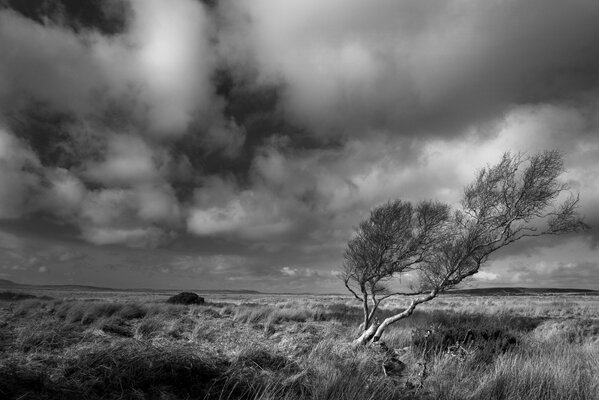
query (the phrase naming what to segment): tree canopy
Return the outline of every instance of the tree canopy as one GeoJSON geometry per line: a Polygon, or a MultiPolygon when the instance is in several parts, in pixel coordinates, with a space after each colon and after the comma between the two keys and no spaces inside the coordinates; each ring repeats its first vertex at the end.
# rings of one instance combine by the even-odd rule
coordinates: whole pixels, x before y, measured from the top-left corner
{"type": "Polygon", "coordinates": [[[377,341],[389,325],[409,316],[419,304],[432,300],[439,294],[475,274],[494,252],[523,238],[566,233],[586,229],[586,225],[576,211],[580,197],[571,193],[568,186],[557,179],[564,171],[562,155],[556,151],[547,151],[530,156],[506,152],[498,164],[481,168],[473,182],[465,187],[460,207],[453,209],[448,205],[431,201],[423,201],[416,204],[400,200],[394,200],[373,209],[367,219],[360,223],[345,250],[342,275],[345,286],[362,304],[364,314],[363,333],[357,342],[377,341]],[[381,301],[393,296],[404,296],[410,299],[408,308],[380,322],[374,320],[381,301]],[[408,291],[400,292],[392,290],[392,282],[409,274],[414,279],[408,291]]]}

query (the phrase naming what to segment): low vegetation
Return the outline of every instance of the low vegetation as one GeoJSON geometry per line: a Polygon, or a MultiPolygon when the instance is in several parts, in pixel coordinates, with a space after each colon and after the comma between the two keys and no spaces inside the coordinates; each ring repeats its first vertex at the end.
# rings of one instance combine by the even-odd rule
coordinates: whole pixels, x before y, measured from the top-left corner
{"type": "MultiPolygon", "coordinates": [[[[261,298],[255,296],[244,301],[182,305],[168,304],[164,301],[57,300],[7,295],[0,303],[0,398],[13,399],[289,399],[544,399],[599,399],[599,298],[570,297],[490,298],[443,296],[414,312],[413,316],[390,328],[385,337],[385,343],[357,347],[353,343],[363,311],[347,298],[303,297],[282,301],[280,297],[261,298]],[[561,304],[568,311],[565,316],[557,312],[561,304]],[[554,314],[547,314],[544,308],[556,310],[554,314]]],[[[394,314],[402,305],[392,305],[388,308],[379,309],[378,319],[394,314]]]]}

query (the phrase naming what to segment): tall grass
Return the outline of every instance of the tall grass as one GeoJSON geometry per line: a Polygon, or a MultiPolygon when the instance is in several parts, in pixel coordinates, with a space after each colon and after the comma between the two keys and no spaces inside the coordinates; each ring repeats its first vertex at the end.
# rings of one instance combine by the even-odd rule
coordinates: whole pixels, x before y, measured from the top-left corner
{"type": "Polygon", "coordinates": [[[584,400],[599,399],[599,385],[598,381],[599,373],[596,362],[599,353],[599,349],[595,346],[573,346],[572,344],[554,343],[519,349],[500,356],[495,362],[492,368],[480,378],[480,385],[472,396],[475,398],[515,400],[520,399],[573,400],[584,400]]]}
{"type": "MultiPolygon", "coordinates": [[[[344,302],[320,304],[314,301],[278,301],[272,304],[211,304],[200,306],[179,306],[156,303],[143,304],[102,301],[70,301],[22,299],[1,310],[8,317],[0,326],[0,398],[65,399],[133,398],[138,399],[243,399],[258,400],[281,399],[293,400],[312,399],[423,399],[468,400],[489,399],[574,400],[599,399],[599,322],[588,319],[548,319],[533,313],[529,316],[499,312],[485,313],[478,307],[462,307],[455,311],[424,309],[390,329],[383,338],[391,349],[375,346],[354,346],[350,343],[359,333],[360,309],[344,302]],[[392,354],[406,364],[404,372],[397,376],[386,376],[381,367],[392,354]]],[[[396,310],[388,308],[381,310],[381,318],[396,310]]]]}

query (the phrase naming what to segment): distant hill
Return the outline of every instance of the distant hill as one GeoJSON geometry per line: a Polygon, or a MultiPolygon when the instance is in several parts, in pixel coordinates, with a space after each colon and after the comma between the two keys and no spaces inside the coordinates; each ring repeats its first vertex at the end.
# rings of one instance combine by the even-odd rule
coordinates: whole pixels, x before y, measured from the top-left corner
{"type": "Polygon", "coordinates": [[[455,289],[444,293],[449,294],[470,295],[477,296],[511,296],[534,295],[570,294],[576,294],[599,295],[599,290],[566,288],[538,288],[516,287],[492,287],[490,288],[455,289]]]}
{"type": "Polygon", "coordinates": [[[0,279],[0,287],[15,287],[22,286],[18,284],[9,280],[4,279],[0,279]]]}
{"type": "MultiPolygon", "coordinates": [[[[82,285],[33,285],[16,283],[12,281],[4,279],[0,279],[0,288],[23,288],[56,290],[89,291],[106,291],[129,292],[178,292],[184,290],[174,289],[151,289],[147,288],[137,289],[121,289],[101,287],[82,285]]],[[[263,294],[262,292],[251,290],[242,289],[238,290],[232,290],[228,289],[224,290],[213,289],[209,290],[194,289],[192,290],[200,293],[231,294],[263,294]]]]}
{"type": "MultiPolygon", "coordinates": [[[[595,295],[599,296],[599,290],[566,288],[537,288],[515,287],[492,287],[488,288],[455,289],[444,292],[447,295],[497,296],[549,295],[562,294],[576,294],[595,295]]],[[[190,290],[176,289],[151,289],[147,288],[135,289],[120,289],[81,285],[37,285],[21,284],[5,279],[0,279],[0,288],[7,289],[36,289],[76,291],[142,292],[158,293],[160,292],[173,293],[190,290]]],[[[198,293],[229,294],[268,295],[288,295],[288,293],[266,293],[254,290],[241,289],[237,290],[225,289],[210,289],[206,290],[200,289],[190,289],[198,293]]],[[[295,293],[294,295],[314,295],[314,293],[303,293],[299,294],[295,293]]],[[[331,295],[345,295],[336,293],[331,295]]]]}

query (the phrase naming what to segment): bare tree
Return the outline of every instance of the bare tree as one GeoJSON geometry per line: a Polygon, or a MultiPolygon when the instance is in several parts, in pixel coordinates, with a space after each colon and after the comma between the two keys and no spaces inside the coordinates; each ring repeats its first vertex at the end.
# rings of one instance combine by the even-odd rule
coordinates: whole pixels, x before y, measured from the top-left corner
{"type": "Polygon", "coordinates": [[[476,274],[492,253],[523,238],[566,233],[588,228],[576,211],[579,201],[558,178],[564,171],[562,156],[558,151],[549,151],[529,156],[505,153],[497,165],[484,168],[478,172],[473,183],[465,187],[461,208],[450,213],[448,206],[438,203],[424,202],[413,208],[410,203],[395,201],[374,209],[369,218],[358,226],[355,237],[349,241],[345,254],[343,277],[346,287],[362,303],[364,311],[363,332],[356,342],[360,343],[375,342],[379,340],[389,325],[410,316],[418,305],[433,299],[440,293],[460,283],[466,278],[476,274]],[[404,310],[378,323],[374,318],[381,301],[392,296],[402,296],[409,299],[409,304],[404,310]],[[392,292],[386,284],[410,271],[417,276],[417,281],[408,292],[392,292]]]}
{"type": "Polygon", "coordinates": [[[439,239],[442,225],[449,219],[449,207],[439,203],[423,202],[414,207],[411,203],[397,200],[371,210],[370,217],[359,225],[355,236],[348,244],[344,256],[345,260],[342,277],[347,288],[363,305],[363,328],[368,330],[381,301],[393,295],[387,288],[386,283],[398,275],[411,270],[415,266],[424,261],[430,249],[436,248],[433,242],[439,239]]]}

